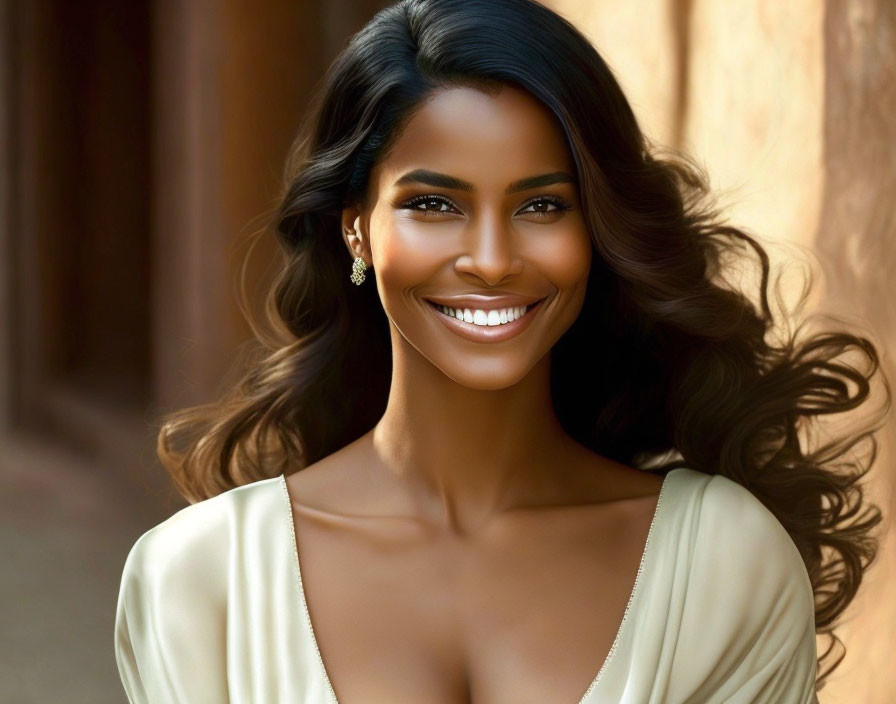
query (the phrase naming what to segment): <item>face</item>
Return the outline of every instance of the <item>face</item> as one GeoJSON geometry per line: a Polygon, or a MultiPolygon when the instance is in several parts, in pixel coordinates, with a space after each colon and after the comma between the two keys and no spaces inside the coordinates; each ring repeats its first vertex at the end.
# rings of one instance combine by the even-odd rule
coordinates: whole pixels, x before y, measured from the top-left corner
{"type": "Polygon", "coordinates": [[[441,90],[413,116],[385,159],[372,171],[367,206],[343,210],[343,225],[356,233],[345,238],[353,257],[360,256],[373,268],[379,295],[392,327],[393,345],[407,345],[458,384],[482,390],[505,388],[521,380],[575,321],[584,301],[592,251],[579,200],[574,165],[562,128],[548,108],[528,93],[507,84],[495,95],[467,87],[441,90]]]}

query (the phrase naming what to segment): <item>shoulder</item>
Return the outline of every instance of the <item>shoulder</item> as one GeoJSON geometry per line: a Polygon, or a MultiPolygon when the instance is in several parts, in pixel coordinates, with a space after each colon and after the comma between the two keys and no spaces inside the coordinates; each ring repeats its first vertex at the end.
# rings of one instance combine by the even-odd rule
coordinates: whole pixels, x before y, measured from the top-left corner
{"type": "Polygon", "coordinates": [[[192,572],[205,572],[203,568],[219,554],[226,536],[227,512],[220,496],[190,505],[178,511],[167,519],[144,532],[136,541],[129,552],[124,567],[124,578],[154,584],[163,583],[192,572]]]}
{"type": "Polygon", "coordinates": [[[239,487],[184,508],[141,535],[131,548],[123,568],[115,621],[115,644],[116,658],[124,686],[132,701],[177,701],[188,691],[190,702],[225,701],[226,665],[225,650],[229,591],[236,575],[238,584],[243,576],[235,563],[243,555],[256,555],[258,550],[243,550],[248,541],[265,539],[264,515],[271,516],[271,502],[283,497],[274,484],[279,479],[270,479],[239,487]]]}
{"type": "Polygon", "coordinates": [[[202,611],[210,616],[220,610],[224,602],[229,541],[227,495],[223,494],[186,507],[143,533],[130,549],[123,568],[119,592],[116,629],[120,638],[122,630],[127,629],[129,638],[138,649],[139,643],[178,640],[189,635],[178,631],[189,623],[191,628],[202,611]],[[190,619],[181,618],[183,613],[190,613],[190,619]]]}
{"type": "Polygon", "coordinates": [[[719,558],[728,555],[726,562],[739,569],[742,575],[762,577],[763,582],[775,581],[794,582],[801,587],[809,586],[808,574],[803,560],[792,538],[776,516],[746,487],[722,475],[713,475],[705,483],[700,511],[699,537],[702,550],[711,550],[719,558]]]}
{"type": "Polygon", "coordinates": [[[694,685],[693,695],[697,700],[711,692],[730,692],[734,698],[726,701],[773,702],[784,691],[791,701],[811,701],[816,671],[814,591],[803,559],[786,529],[769,509],[746,487],[722,475],[705,475],[692,477],[700,503],[691,518],[687,540],[690,554],[683,596],[678,644],[684,657],[679,674],[682,684],[694,685]]]}
{"type": "Polygon", "coordinates": [[[239,487],[181,509],[167,519],[143,533],[130,549],[123,568],[120,595],[121,600],[156,598],[173,607],[180,603],[187,607],[192,601],[199,601],[208,606],[223,604],[227,570],[237,542],[243,542],[253,534],[250,524],[270,515],[270,503],[280,496],[275,483],[281,479],[274,478],[239,487]]]}
{"type": "Polygon", "coordinates": [[[802,556],[790,535],[775,515],[746,487],[722,475],[710,475],[688,470],[691,475],[700,476],[693,479],[700,500],[693,526],[692,543],[694,568],[708,571],[708,577],[724,577],[732,582],[728,587],[734,591],[738,589],[735,578],[755,597],[763,590],[803,600],[812,594],[812,588],[802,556]]]}

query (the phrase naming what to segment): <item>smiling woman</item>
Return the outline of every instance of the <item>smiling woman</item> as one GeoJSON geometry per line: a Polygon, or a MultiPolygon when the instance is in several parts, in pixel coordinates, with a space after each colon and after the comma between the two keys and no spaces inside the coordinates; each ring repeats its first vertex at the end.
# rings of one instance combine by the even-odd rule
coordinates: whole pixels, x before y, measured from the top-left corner
{"type": "MultiPolygon", "coordinates": [[[[374,265],[379,296],[390,321],[393,369],[403,369],[413,356],[431,362],[418,372],[436,378],[424,380],[427,386],[447,376],[465,391],[453,390],[459,408],[484,406],[465,390],[499,390],[518,384],[535,365],[549,366],[549,350],[579,316],[587,285],[592,246],[579,201],[575,164],[561,125],[548,108],[523,89],[500,84],[486,90],[462,86],[437,90],[415,111],[389,149],[372,168],[364,194],[341,212],[345,241],[354,256],[374,265]],[[516,321],[507,321],[517,313],[500,309],[537,303],[516,321]],[[430,301],[454,309],[453,316],[432,315],[430,301]],[[489,344],[468,347],[469,341],[489,344]]],[[[526,424],[540,425],[544,406],[527,414],[526,424]]],[[[508,400],[511,408],[522,409],[520,399],[508,400]]]]}
{"type": "Polygon", "coordinates": [[[644,137],[611,71],[585,37],[561,17],[532,0],[404,0],[378,13],[347,45],[323,80],[305,133],[289,160],[284,193],[271,227],[284,251],[284,267],[270,295],[263,352],[238,386],[218,402],[169,415],[159,435],[159,452],[181,492],[194,503],[140,537],[124,566],[116,627],[116,657],[131,702],[603,702],[806,703],[817,700],[816,632],[827,633],[852,599],[877,546],[871,531],[881,518],[857,483],[866,469],[842,458],[869,430],[813,448],[800,435],[817,415],[849,410],[866,400],[879,357],[870,341],[841,331],[773,343],[776,324],[767,301],[769,259],[755,239],[716,218],[702,172],[684,155],[660,157],[644,137]],[[726,283],[722,262],[739,248],[754,250],[764,270],[757,306],[726,283]],[[837,358],[850,348],[869,362],[867,374],[837,358]]]}

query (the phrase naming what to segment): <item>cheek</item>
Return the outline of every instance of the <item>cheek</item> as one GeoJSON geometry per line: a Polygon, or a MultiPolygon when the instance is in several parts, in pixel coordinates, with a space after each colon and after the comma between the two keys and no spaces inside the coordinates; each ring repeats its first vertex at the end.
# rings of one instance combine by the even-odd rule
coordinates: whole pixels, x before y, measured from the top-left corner
{"type": "MultiPolygon", "coordinates": [[[[377,281],[381,284],[380,295],[386,301],[434,277],[445,264],[445,253],[439,242],[439,236],[448,236],[448,232],[438,233],[434,226],[400,218],[379,217],[375,219],[374,229],[376,236],[371,239],[371,247],[377,270],[377,281]]],[[[539,269],[540,274],[560,290],[582,297],[591,262],[592,244],[584,225],[580,223],[569,228],[547,234],[527,235],[523,255],[539,269]]]]}
{"type": "Polygon", "coordinates": [[[545,276],[560,290],[574,289],[580,284],[584,285],[590,270],[592,251],[592,244],[586,230],[582,227],[552,234],[550,238],[537,242],[534,247],[532,256],[539,264],[545,276]]]}
{"type": "Polygon", "coordinates": [[[437,272],[441,261],[439,257],[439,248],[433,240],[433,232],[425,233],[418,223],[404,222],[399,219],[389,219],[381,218],[375,225],[375,235],[371,240],[371,252],[375,263],[377,280],[382,286],[379,293],[384,300],[415,286],[431,277],[437,272]]]}

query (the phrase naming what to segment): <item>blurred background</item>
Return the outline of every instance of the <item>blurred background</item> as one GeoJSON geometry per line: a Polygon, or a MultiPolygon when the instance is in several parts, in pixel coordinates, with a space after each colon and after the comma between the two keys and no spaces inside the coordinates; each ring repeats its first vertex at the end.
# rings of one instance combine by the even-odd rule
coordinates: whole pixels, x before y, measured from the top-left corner
{"type": "MultiPolygon", "coordinates": [[[[284,161],[314,87],[345,41],[387,2],[368,0],[0,0],[0,519],[2,547],[0,701],[124,702],[113,655],[113,624],[120,574],[127,551],[140,534],[183,506],[153,453],[159,414],[211,399],[221,390],[240,346],[252,336],[233,295],[246,241],[275,203],[284,161]]],[[[848,321],[878,344],[889,376],[896,380],[892,355],[896,320],[896,206],[896,4],[891,0],[560,0],[543,2],[583,29],[614,70],[648,135],[656,142],[689,151],[705,164],[731,220],[756,235],[774,256],[815,268],[821,277],[811,305],[848,321]]],[[[848,655],[820,696],[821,704],[891,702],[896,680],[890,667],[896,645],[896,548],[889,536],[839,631],[848,655]]],[[[881,436],[881,454],[869,480],[869,495],[889,516],[895,507],[892,445],[896,427],[891,419],[881,436]]],[[[253,256],[248,279],[260,303],[275,243],[268,237],[253,256]]]]}

